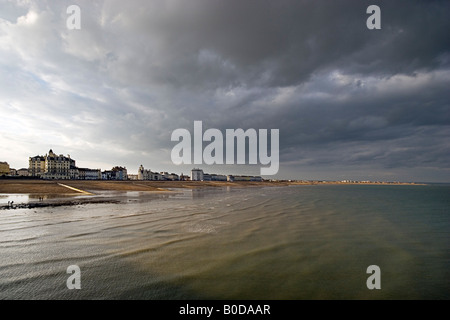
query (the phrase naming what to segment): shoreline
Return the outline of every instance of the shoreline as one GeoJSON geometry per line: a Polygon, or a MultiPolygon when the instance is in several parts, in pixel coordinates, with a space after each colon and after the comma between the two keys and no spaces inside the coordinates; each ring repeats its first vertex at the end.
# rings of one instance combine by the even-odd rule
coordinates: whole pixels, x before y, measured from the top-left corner
{"type": "Polygon", "coordinates": [[[346,182],[340,181],[306,180],[284,180],[272,181],[268,180],[260,181],[236,181],[232,182],[224,181],[165,181],[131,180],[119,181],[113,180],[58,180],[26,179],[0,179],[0,194],[12,194],[16,193],[39,194],[72,194],[76,192],[87,194],[91,193],[94,194],[98,191],[169,191],[168,188],[183,188],[192,189],[206,187],[243,187],[266,186],[312,185],[330,184],[333,185],[427,185],[423,183],[403,182],[365,181],[350,181],[346,182]]]}
{"type": "Polygon", "coordinates": [[[273,186],[310,185],[427,185],[423,183],[395,182],[376,182],[366,181],[362,182],[352,181],[347,182],[337,181],[300,180],[292,181],[281,180],[279,181],[236,181],[232,182],[222,181],[150,181],[142,180],[136,181],[130,180],[122,181],[100,180],[38,180],[28,179],[24,180],[16,179],[0,179],[0,194],[28,194],[43,195],[52,194],[71,195],[76,194],[95,195],[107,191],[140,191],[163,192],[170,192],[169,189],[178,188],[193,189],[209,187],[250,187],[273,186]]]}
{"type": "Polygon", "coordinates": [[[0,180],[0,196],[13,197],[16,195],[25,195],[29,197],[26,202],[10,204],[0,204],[0,210],[19,209],[29,209],[43,207],[69,206],[96,203],[123,203],[127,192],[136,192],[148,194],[162,194],[166,193],[171,194],[183,189],[190,190],[209,188],[226,188],[277,187],[307,185],[412,185],[414,186],[426,184],[393,182],[359,182],[321,181],[264,181],[260,182],[240,181],[231,182],[219,181],[134,181],[70,180],[0,180]]]}

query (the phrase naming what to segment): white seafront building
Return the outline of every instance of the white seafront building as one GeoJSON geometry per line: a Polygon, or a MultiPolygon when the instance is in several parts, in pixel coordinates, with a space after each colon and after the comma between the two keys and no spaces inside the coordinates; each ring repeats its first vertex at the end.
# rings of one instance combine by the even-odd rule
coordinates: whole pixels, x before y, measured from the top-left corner
{"type": "Polygon", "coordinates": [[[191,170],[191,181],[203,181],[204,179],[204,174],[203,170],[198,168],[195,168],[191,170]]]}
{"type": "Polygon", "coordinates": [[[147,169],[144,168],[143,165],[140,165],[139,170],[138,168],[137,180],[145,180],[156,181],[163,180],[163,176],[161,174],[156,172],[152,172],[151,170],[147,169]]]}

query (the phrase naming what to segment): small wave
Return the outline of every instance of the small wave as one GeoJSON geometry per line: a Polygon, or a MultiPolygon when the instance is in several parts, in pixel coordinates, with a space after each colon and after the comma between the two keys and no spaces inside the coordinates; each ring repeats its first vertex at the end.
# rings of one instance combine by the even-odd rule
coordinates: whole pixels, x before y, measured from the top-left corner
{"type": "Polygon", "coordinates": [[[65,239],[69,239],[81,237],[86,236],[97,234],[99,233],[97,232],[84,232],[86,233],[82,233],[66,236],[65,239]]]}
{"type": "Polygon", "coordinates": [[[187,231],[193,233],[217,233],[217,232],[216,228],[212,225],[198,224],[194,224],[187,227],[187,231]]]}

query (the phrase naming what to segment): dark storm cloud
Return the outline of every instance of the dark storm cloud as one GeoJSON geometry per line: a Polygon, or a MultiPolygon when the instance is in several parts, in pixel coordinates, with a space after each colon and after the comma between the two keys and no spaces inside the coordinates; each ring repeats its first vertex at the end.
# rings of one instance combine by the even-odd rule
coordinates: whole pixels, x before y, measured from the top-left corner
{"type": "MultiPolygon", "coordinates": [[[[390,79],[377,81],[377,85],[368,84],[372,91],[351,92],[347,98],[349,89],[334,94],[329,98],[319,98],[313,101],[303,101],[299,99],[296,104],[279,113],[274,122],[280,122],[285,118],[292,119],[283,123],[283,146],[286,152],[280,151],[283,160],[283,154],[289,157],[285,161],[291,161],[296,157],[301,164],[302,159],[309,158],[311,154],[318,153],[323,154],[319,163],[356,165],[360,163],[370,163],[392,167],[412,166],[412,164],[434,166],[444,168],[448,166],[444,162],[448,160],[449,140],[444,138],[449,132],[450,115],[447,90],[444,85],[449,80],[448,75],[442,78],[438,74],[431,78],[422,75],[415,78],[397,76],[390,79]],[[293,149],[299,152],[288,152],[293,149]]],[[[318,165],[317,157],[310,160],[318,165]]]]}
{"type": "Polygon", "coordinates": [[[296,85],[309,78],[313,73],[321,70],[338,68],[352,73],[390,75],[400,73],[412,73],[418,70],[449,67],[448,55],[450,42],[447,36],[450,25],[448,18],[448,5],[443,1],[376,1],[382,9],[382,31],[370,31],[365,26],[367,17],[366,8],[372,2],[364,1],[206,1],[172,2],[154,1],[141,7],[131,5],[123,10],[128,19],[121,20],[126,31],[135,33],[139,40],[130,44],[130,49],[139,54],[139,59],[131,55],[123,61],[125,69],[138,68],[148,71],[142,81],[149,80],[173,84],[178,88],[184,86],[197,86],[201,89],[220,86],[281,86],[296,85]]]}

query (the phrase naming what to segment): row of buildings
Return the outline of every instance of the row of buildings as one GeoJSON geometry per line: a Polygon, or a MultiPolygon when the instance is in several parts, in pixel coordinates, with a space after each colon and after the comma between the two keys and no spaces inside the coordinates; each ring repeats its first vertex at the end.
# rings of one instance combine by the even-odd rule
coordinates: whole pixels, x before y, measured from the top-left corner
{"type": "Polygon", "coordinates": [[[10,168],[9,164],[6,162],[0,162],[0,177],[5,176],[29,176],[29,173],[28,168],[24,168],[18,169],[10,168]]]}
{"type": "Polygon", "coordinates": [[[9,164],[6,162],[0,162],[0,176],[4,176],[9,175],[11,174],[11,170],[9,164]]]}
{"type": "Polygon", "coordinates": [[[262,181],[262,177],[248,176],[238,176],[206,173],[201,169],[196,168],[192,169],[190,177],[186,175],[164,172],[153,172],[140,166],[137,174],[128,174],[126,167],[117,166],[109,170],[101,171],[101,169],[81,168],[77,167],[75,160],[70,157],[70,155],[65,156],[61,154],[57,156],[51,148],[48,153],[43,156],[40,155],[29,158],[29,167],[16,170],[10,168],[8,162],[0,162],[0,176],[26,176],[44,179],[71,180],[141,180],[162,181],[166,180],[175,181],[181,180],[186,181],[190,180],[195,181],[262,181]]]}
{"type": "Polygon", "coordinates": [[[164,180],[179,181],[177,180],[186,181],[251,181],[262,181],[262,178],[258,176],[244,176],[234,175],[212,174],[206,173],[201,169],[197,168],[191,169],[191,175],[189,176],[181,174],[180,176],[174,173],[162,172],[153,172],[150,170],[146,169],[141,165],[136,176],[132,175],[128,175],[130,180],[144,180],[155,181],[164,180]]]}
{"type": "Polygon", "coordinates": [[[45,179],[57,179],[88,180],[127,180],[127,168],[118,166],[112,168],[111,170],[101,171],[101,169],[81,168],[77,167],[75,160],[70,157],[70,155],[65,156],[61,154],[59,155],[55,154],[51,148],[49,153],[43,156],[35,156],[29,158],[29,166],[28,170],[29,176],[45,179]]]}
{"type": "Polygon", "coordinates": [[[180,180],[185,181],[190,180],[189,176],[183,175],[184,174],[179,175],[175,173],[161,172],[152,172],[151,170],[147,169],[144,168],[141,164],[138,170],[138,174],[135,176],[131,175],[131,178],[129,174],[130,181],[131,180],[141,180],[162,181],[166,180],[173,181],[178,181],[180,180]]]}
{"type": "Polygon", "coordinates": [[[262,178],[259,176],[253,176],[231,175],[213,174],[205,173],[202,169],[196,168],[195,168],[191,170],[191,180],[194,181],[227,181],[231,182],[238,181],[262,181],[262,178]]]}

